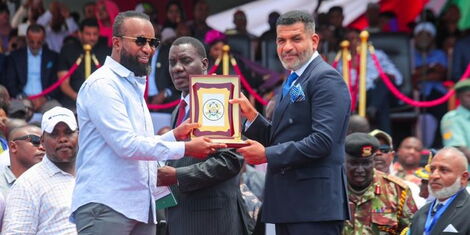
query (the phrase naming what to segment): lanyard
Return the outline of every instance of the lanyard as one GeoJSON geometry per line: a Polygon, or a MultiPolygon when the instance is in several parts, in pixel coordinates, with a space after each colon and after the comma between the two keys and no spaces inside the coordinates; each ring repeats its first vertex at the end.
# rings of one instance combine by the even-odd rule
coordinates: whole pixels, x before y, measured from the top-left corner
{"type": "Polygon", "coordinates": [[[426,220],[424,233],[425,235],[429,235],[432,229],[442,215],[446,210],[447,208],[453,201],[456,197],[461,191],[459,191],[449,199],[445,205],[438,209],[434,216],[431,216],[432,211],[434,207],[437,202],[437,199],[433,202],[429,209],[426,220]]]}

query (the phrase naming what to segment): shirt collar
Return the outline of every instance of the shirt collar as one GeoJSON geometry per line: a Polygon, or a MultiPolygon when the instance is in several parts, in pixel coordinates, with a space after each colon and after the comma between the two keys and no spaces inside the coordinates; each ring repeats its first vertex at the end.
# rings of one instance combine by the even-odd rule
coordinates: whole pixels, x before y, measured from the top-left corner
{"type": "Polygon", "coordinates": [[[8,184],[10,184],[10,185],[16,181],[16,177],[11,170],[10,166],[6,165],[3,167],[5,167],[4,174],[8,184]]]}
{"type": "Polygon", "coordinates": [[[461,114],[466,118],[470,118],[470,110],[467,109],[461,105],[460,104],[457,108],[457,112],[460,114],[461,114]]]}
{"type": "Polygon", "coordinates": [[[105,61],[105,65],[108,67],[119,76],[124,78],[126,79],[130,79],[134,78],[140,83],[145,83],[146,81],[146,76],[138,77],[135,76],[134,73],[115,60],[109,56],[108,55],[105,61]]]}
{"type": "Polygon", "coordinates": [[[316,50],[311,57],[308,62],[303,65],[298,69],[294,71],[298,76],[299,77],[301,76],[311,62],[318,56],[319,56],[319,54],[316,50]]]}
{"type": "Polygon", "coordinates": [[[50,177],[58,173],[60,173],[63,175],[72,175],[60,169],[50,160],[49,159],[47,155],[44,155],[42,162],[43,165],[46,170],[48,176],[50,176],[50,177]]]}
{"type": "Polygon", "coordinates": [[[30,49],[31,48],[27,47],[27,52],[28,56],[36,56],[34,57],[39,56],[39,57],[42,56],[42,48],[40,48],[37,55],[34,55],[30,49]]]}

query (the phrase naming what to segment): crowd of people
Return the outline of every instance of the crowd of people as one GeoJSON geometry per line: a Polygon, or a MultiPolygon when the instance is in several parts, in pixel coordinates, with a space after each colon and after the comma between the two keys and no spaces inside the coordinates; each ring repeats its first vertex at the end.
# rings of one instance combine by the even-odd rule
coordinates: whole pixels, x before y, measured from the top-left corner
{"type": "MultiPolygon", "coordinates": [[[[470,148],[470,80],[458,81],[470,61],[467,53],[469,37],[457,28],[459,9],[451,4],[438,19],[427,10],[407,31],[413,43],[411,81],[404,80],[405,75],[380,48],[375,53],[386,75],[398,86],[410,81],[423,100],[430,100],[449,92],[444,82],[454,80],[456,95],[460,103],[454,111],[442,105],[422,110],[434,124],[423,126],[431,130],[425,138],[420,135],[396,139],[390,118],[390,106],[397,102],[382,81],[371,54],[367,55],[367,117],[357,116],[351,109],[353,97],[342,76],[342,61],[333,67],[334,57],[342,40],[350,41],[351,61],[351,81],[357,81],[359,30],[343,26],[344,15],[341,7],[332,7],[328,13],[312,14],[301,11],[269,14],[270,29],[259,38],[248,32],[246,14],[239,9],[233,16],[234,27],[221,32],[208,27],[209,4],[201,0],[194,3],[193,20],[186,19],[180,2],[170,0],[166,9],[166,21],[160,24],[154,7],[148,3],[140,3],[134,11],[121,11],[112,0],[101,0],[84,4],[82,20],[63,3],[52,1],[47,11],[41,1],[29,1],[12,8],[10,4],[0,3],[0,176],[0,231],[5,234],[270,234],[269,224],[275,224],[276,234],[398,234],[402,232],[411,234],[470,233],[470,223],[464,219],[470,205],[467,189],[470,148]],[[205,137],[187,138],[200,125],[189,121],[190,101],[189,76],[206,75],[232,36],[244,36],[250,41],[254,52],[252,57],[233,51],[244,76],[256,92],[271,98],[265,109],[244,95],[229,102],[239,106],[245,122],[242,128],[247,146],[234,149],[205,137]],[[286,70],[284,79],[267,87],[262,76],[253,70],[262,59],[261,42],[274,39],[281,66],[286,70]],[[147,104],[163,104],[180,99],[178,106],[158,111],[172,114],[171,126],[155,131],[147,104]],[[161,190],[171,197],[173,203],[159,201],[161,190]],[[87,47],[90,51],[90,65],[85,65],[87,47]]],[[[369,33],[398,32],[394,12],[380,12],[379,4],[369,3],[366,12],[369,33]]]]}

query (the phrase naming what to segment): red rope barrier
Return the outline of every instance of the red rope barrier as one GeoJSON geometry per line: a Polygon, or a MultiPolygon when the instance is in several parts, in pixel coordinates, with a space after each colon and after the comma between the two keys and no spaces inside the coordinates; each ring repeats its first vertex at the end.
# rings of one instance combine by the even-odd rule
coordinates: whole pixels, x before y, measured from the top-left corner
{"type": "MultiPolygon", "coordinates": [[[[437,99],[429,101],[417,101],[410,98],[405,95],[398,90],[390,80],[386,74],[384,73],[383,69],[380,64],[377,57],[373,51],[374,50],[370,50],[370,54],[377,69],[381,78],[387,87],[392,93],[394,95],[399,99],[410,105],[417,107],[431,107],[439,105],[445,102],[453,95],[455,91],[453,89],[443,96],[437,99]]],[[[470,75],[470,63],[467,67],[465,72],[459,80],[459,81],[467,79],[470,75]]]]}
{"type": "Polygon", "coordinates": [[[234,69],[236,74],[240,76],[240,81],[247,91],[260,103],[264,106],[268,105],[268,101],[264,100],[249,84],[246,79],[241,72],[236,62],[234,64],[234,60],[232,57],[232,65],[234,69]]]}
{"type": "Polygon", "coordinates": [[[28,97],[29,100],[40,98],[38,97],[44,96],[48,94],[57,88],[68,78],[74,73],[80,64],[81,62],[81,60],[77,60],[76,64],[75,62],[74,64],[66,74],[55,83],[38,94],[34,95],[28,97]]]}
{"type": "Polygon", "coordinates": [[[153,110],[162,109],[172,108],[176,106],[180,103],[180,99],[167,103],[163,104],[149,104],[147,105],[149,109],[153,110]]]}

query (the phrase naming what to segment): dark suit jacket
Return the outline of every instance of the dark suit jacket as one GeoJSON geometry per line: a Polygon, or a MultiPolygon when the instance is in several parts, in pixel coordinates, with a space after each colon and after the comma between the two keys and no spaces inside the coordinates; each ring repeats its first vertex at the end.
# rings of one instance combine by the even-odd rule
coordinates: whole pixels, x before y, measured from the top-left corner
{"type": "MultiPolygon", "coordinates": [[[[13,98],[18,95],[23,93],[24,86],[26,85],[28,73],[27,48],[21,48],[11,53],[7,60],[6,74],[5,85],[13,98]]],[[[42,48],[41,67],[41,82],[43,90],[49,87],[57,81],[57,60],[58,54],[55,52],[48,49],[46,45],[42,48]]],[[[56,99],[59,92],[58,88],[51,93],[47,95],[56,99]]]]}
{"type": "Polygon", "coordinates": [[[176,168],[178,185],[172,186],[171,188],[179,205],[167,209],[167,219],[169,235],[239,235],[248,234],[249,219],[244,202],[242,198],[239,185],[240,181],[239,173],[243,163],[243,158],[228,150],[222,150],[204,160],[200,160],[190,157],[185,157],[179,160],[168,161],[168,165],[176,168]]]}
{"type": "MultiPolygon", "coordinates": [[[[431,231],[431,235],[444,234],[470,234],[470,224],[468,215],[470,210],[470,198],[468,192],[464,189],[454,200],[449,206],[434,226],[431,231]],[[451,224],[459,233],[447,233],[442,232],[451,224]]],[[[414,215],[411,225],[411,234],[423,234],[428,212],[430,207],[432,203],[429,203],[424,206],[414,215]]]]}
{"type": "Polygon", "coordinates": [[[259,115],[247,130],[245,134],[248,138],[256,140],[265,146],[268,165],[266,177],[264,201],[261,218],[263,222],[282,223],[317,222],[321,221],[344,220],[349,218],[349,212],[346,193],[346,179],[343,165],[344,159],[344,144],[346,130],[348,126],[350,103],[350,96],[347,88],[340,74],[318,56],[308,66],[296,82],[301,86],[305,95],[305,101],[291,103],[289,94],[282,98],[278,98],[273,116],[272,123],[268,122],[263,116],[259,115]]]}

